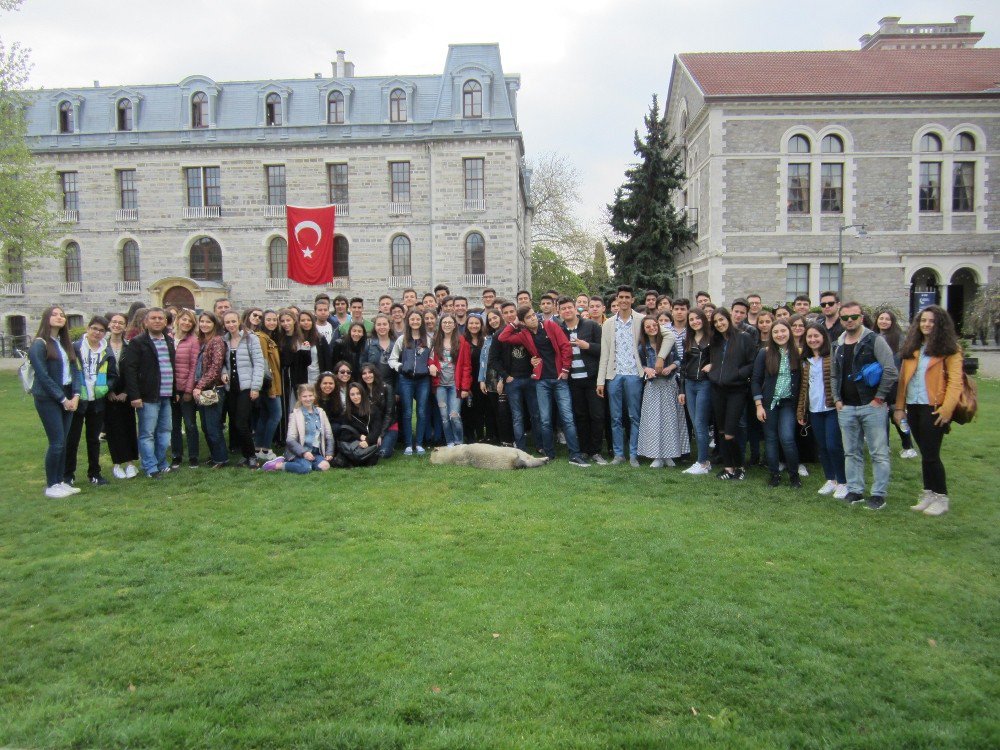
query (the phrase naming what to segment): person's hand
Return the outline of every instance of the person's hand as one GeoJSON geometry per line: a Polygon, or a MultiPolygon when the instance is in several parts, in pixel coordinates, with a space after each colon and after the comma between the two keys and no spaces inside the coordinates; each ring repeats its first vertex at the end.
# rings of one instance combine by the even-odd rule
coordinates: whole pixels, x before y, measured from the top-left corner
{"type": "Polygon", "coordinates": [[[662,373],[663,376],[668,376],[674,372],[677,368],[676,362],[675,363],[663,368],[662,373]]]}
{"type": "Polygon", "coordinates": [[[542,361],[540,357],[535,356],[530,359],[530,364],[531,362],[532,367],[537,367],[542,361]]]}
{"type": "Polygon", "coordinates": [[[464,391],[461,391],[460,396],[462,399],[466,399],[471,395],[470,391],[466,390],[462,390],[464,391]]]}
{"type": "Polygon", "coordinates": [[[684,393],[680,393],[678,396],[678,402],[681,406],[685,406],[686,404],[686,397],[684,393]]]}
{"type": "Polygon", "coordinates": [[[429,374],[433,377],[437,377],[438,373],[438,368],[434,365],[429,365],[428,370],[429,374]]]}
{"type": "Polygon", "coordinates": [[[503,395],[504,391],[504,380],[499,380],[496,385],[496,389],[498,396],[503,395]]]}
{"type": "Polygon", "coordinates": [[[653,380],[656,376],[656,372],[655,368],[645,367],[644,366],[643,371],[647,379],[653,380]]]}
{"type": "Polygon", "coordinates": [[[259,390],[254,389],[250,389],[250,397],[251,401],[256,401],[259,396],[259,390]]]}
{"type": "Polygon", "coordinates": [[[510,383],[514,380],[513,376],[509,376],[505,378],[504,382],[506,383],[510,383]]]}
{"type": "Polygon", "coordinates": [[[380,447],[381,447],[382,443],[382,437],[379,437],[376,442],[377,446],[380,447]]]}
{"type": "Polygon", "coordinates": [[[706,373],[710,372],[711,368],[711,364],[708,364],[701,368],[702,372],[706,373]]]}
{"type": "Polygon", "coordinates": [[[945,419],[942,415],[938,414],[937,418],[934,423],[934,426],[943,427],[947,425],[951,420],[949,419],[945,419]]]}
{"type": "Polygon", "coordinates": [[[483,394],[487,394],[488,390],[485,382],[480,382],[482,383],[479,383],[480,390],[483,394]]]}
{"type": "Polygon", "coordinates": [[[757,417],[760,422],[766,422],[766,411],[762,403],[757,403],[756,408],[756,413],[757,417]]]}
{"type": "Polygon", "coordinates": [[[839,400],[835,402],[835,407],[838,412],[842,410],[844,405],[843,402],[839,400]]]}
{"type": "Polygon", "coordinates": [[[557,377],[558,380],[564,380],[568,379],[569,375],[569,373],[565,372],[560,372],[558,376],[557,377]]]}
{"type": "Polygon", "coordinates": [[[143,401],[140,397],[140,399],[136,399],[131,401],[130,403],[133,408],[138,409],[143,407],[143,401]]]}
{"type": "Polygon", "coordinates": [[[228,385],[229,381],[229,374],[227,373],[222,373],[220,378],[221,382],[225,385],[228,385]]]}
{"type": "Polygon", "coordinates": [[[328,455],[324,457],[324,458],[326,462],[332,462],[333,458],[333,456],[332,455],[328,455]]]}
{"type": "Polygon", "coordinates": [[[199,389],[195,388],[192,392],[191,396],[195,399],[199,399],[202,392],[201,389],[199,389]]]}
{"type": "Polygon", "coordinates": [[[604,389],[605,389],[604,385],[597,385],[596,388],[596,392],[599,397],[603,398],[604,396],[604,389]]]}
{"type": "Polygon", "coordinates": [[[574,343],[582,350],[580,351],[588,350],[591,348],[591,344],[586,341],[581,339],[577,339],[574,343]]]}
{"type": "Polygon", "coordinates": [[[309,461],[313,461],[314,459],[314,455],[311,451],[307,451],[302,454],[302,457],[309,461]]]}

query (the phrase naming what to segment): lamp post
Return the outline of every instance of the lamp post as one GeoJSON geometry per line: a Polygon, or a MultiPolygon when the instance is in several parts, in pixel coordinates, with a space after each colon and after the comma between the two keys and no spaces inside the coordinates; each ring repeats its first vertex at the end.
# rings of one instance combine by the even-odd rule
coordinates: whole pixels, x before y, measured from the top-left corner
{"type": "Polygon", "coordinates": [[[843,235],[845,231],[852,229],[858,229],[856,237],[861,238],[867,237],[867,232],[863,223],[840,226],[838,232],[838,293],[842,299],[844,299],[843,280],[844,273],[843,256],[843,235]]]}

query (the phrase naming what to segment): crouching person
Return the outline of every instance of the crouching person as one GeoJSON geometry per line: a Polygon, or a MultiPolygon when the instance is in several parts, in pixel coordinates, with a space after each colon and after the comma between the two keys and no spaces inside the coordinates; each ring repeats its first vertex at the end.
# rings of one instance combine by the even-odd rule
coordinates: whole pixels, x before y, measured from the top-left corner
{"type": "Polygon", "coordinates": [[[329,421],[324,411],[316,406],[316,392],[311,384],[300,384],[297,390],[297,401],[288,423],[286,438],[286,450],[283,457],[267,462],[264,466],[264,470],[284,470],[291,473],[307,474],[313,471],[325,471],[329,469],[334,453],[334,439],[329,421]]]}

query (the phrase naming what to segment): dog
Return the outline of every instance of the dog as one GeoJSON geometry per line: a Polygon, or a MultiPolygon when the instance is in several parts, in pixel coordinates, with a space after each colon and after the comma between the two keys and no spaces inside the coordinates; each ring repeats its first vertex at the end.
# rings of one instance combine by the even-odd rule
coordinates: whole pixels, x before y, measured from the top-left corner
{"type": "Polygon", "coordinates": [[[540,467],[548,463],[548,458],[536,457],[516,448],[477,443],[457,445],[452,447],[435,448],[431,453],[430,462],[436,465],[468,466],[488,470],[509,470],[540,467]]]}

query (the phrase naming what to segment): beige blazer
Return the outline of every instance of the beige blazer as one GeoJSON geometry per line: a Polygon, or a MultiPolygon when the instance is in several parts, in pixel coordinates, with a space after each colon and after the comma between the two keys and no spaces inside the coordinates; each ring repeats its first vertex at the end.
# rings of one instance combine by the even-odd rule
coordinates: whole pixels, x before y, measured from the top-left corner
{"type": "MultiPolygon", "coordinates": [[[[602,324],[601,345],[601,356],[597,375],[596,386],[604,385],[607,380],[613,379],[616,375],[616,345],[615,326],[618,315],[611,316],[602,324]]],[[[633,310],[632,314],[633,340],[633,346],[636,357],[636,361],[640,363],[640,370],[642,361],[639,355],[638,344],[641,338],[642,330],[642,323],[644,315],[633,310]]]]}

